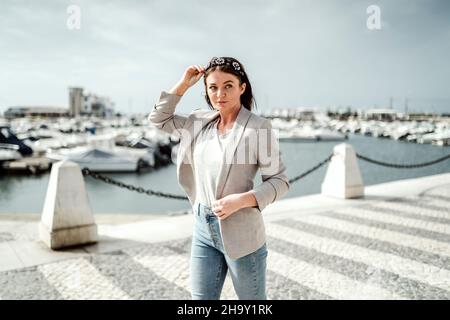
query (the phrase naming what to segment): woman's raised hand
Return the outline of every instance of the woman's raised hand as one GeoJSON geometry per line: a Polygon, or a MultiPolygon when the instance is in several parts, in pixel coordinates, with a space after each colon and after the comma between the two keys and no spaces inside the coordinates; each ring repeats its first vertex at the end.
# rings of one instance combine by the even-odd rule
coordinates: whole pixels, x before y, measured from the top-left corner
{"type": "Polygon", "coordinates": [[[185,71],[182,77],[169,92],[170,93],[176,94],[181,96],[192,86],[203,76],[205,72],[205,68],[199,65],[190,65],[185,71]]]}
{"type": "Polygon", "coordinates": [[[188,88],[194,85],[203,75],[205,71],[205,68],[199,65],[190,65],[185,71],[182,78],[182,81],[188,88]]]}

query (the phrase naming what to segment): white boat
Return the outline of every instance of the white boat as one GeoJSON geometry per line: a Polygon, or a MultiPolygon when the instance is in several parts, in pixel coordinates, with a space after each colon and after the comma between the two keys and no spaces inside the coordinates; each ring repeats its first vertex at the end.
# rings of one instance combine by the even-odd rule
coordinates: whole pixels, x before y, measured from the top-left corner
{"type": "Polygon", "coordinates": [[[176,144],[176,145],[172,147],[171,154],[171,162],[176,165],[177,163],[177,156],[178,152],[179,144],[176,144]]]}
{"type": "Polygon", "coordinates": [[[68,160],[77,163],[81,169],[86,167],[95,172],[137,172],[143,164],[140,158],[133,156],[127,156],[120,152],[116,152],[102,148],[88,146],[86,147],[78,147],[68,150],[60,150],[57,152],[48,152],[46,156],[50,159],[55,161],[68,160]]]}
{"type": "Polygon", "coordinates": [[[293,130],[288,131],[284,130],[280,130],[278,133],[278,138],[280,142],[292,142],[313,141],[317,141],[317,139],[314,135],[310,134],[303,134],[299,132],[297,132],[293,130]]]}
{"type": "Polygon", "coordinates": [[[450,130],[447,131],[446,131],[431,133],[425,134],[417,140],[419,142],[417,143],[425,144],[429,143],[432,144],[442,146],[448,145],[450,141],[450,130]]]}
{"type": "Polygon", "coordinates": [[[21,159],[22,157],[21,153],[19,151],[19,146],[14,144],[2,143],[0,143],[0,170],[3,166],[3,162],[11,161],[21,159]]]}
{"type": "Polygon", "coordinates": [[[296,128],[289,130],[280,130],[278,133],[278,137],[280,141],[289,142],[295,142],[324,141],[337,141],[346,140],[347,136],[339,132],[324,128],[313,129],[311,128],[296,128]]]}
{"type": "Polygon", "coordinates": [[[324,141],[341,141],[347,139],[347,135],[342,134],[342,133],[331,130],[325,128],[321,128],[313,131],[314,134],[317,140],[324,141]]]}
{"type": "Polygon", "coordinates": [[[142,166],[153,167],[155,166],[155,161],[156,163],[154,150],[149,148],[141,149],[126,147],[115,146],[114,150],[117,154],[125,156],[125,157],[130,156],[134,157],[143,161],[142,166]]]}
{"type": "Polygon", "coordinates": [[[434,133],[430,133],[424,134],[420,137],[417,140],[418,143],[423,144],[431,144],[433,140],[435,140],[437,138],[437,134],[433,132],[434,133]]]}
{"type": "Polygon", "coordinates": [[[33,150],[19,139],[11,129],[9,125],[4,125],[6,126],[0,126],[0,143],[3,147],[1,148],[6,149],[10,149],[12,148],[17,151],[23,156],[28,156],[33,154],[33,150]]]}
{"type": "Polygon", "coordinates": [[[0,145],[0,163],[6,161],[17,160],[22,158],[22,155],[16,150],[12,149],[2,148],[0,145]]]}

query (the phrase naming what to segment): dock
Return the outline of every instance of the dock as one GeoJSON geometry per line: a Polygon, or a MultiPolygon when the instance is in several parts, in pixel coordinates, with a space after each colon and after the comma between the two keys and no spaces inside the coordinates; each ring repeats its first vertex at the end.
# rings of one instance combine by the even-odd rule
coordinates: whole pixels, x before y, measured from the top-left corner
{"type": "Polygon", "coordinates": [[[25,174],[37,174],[49,171],[53,162],[53,161],[45,157],[41,156],[34,156],[32,157],[26,157],[16,160],[10,161],[6,161],[0,164],[0,170],[6,173],[25,174]]]}

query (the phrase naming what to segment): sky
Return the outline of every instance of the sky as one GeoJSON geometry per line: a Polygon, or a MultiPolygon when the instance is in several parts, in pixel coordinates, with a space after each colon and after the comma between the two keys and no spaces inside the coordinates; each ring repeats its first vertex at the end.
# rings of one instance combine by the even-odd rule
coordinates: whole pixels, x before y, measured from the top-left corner
{"type": "MultiPolygon", "coordinates": [[[[206,65],[212,56],[231,56],[237,58],[245,67],[250,79],[259,111],[263,112],[275,108],[292,108],[299,107],[323,109],[388,107],[392,96],[394,109],[404,112],[404,101],[408,98],[408,111],[450,112],[450,1],[444,0],[353,0],[231,0],[225,1],[203,0],[77,0],[41,1],[0,0],[0,113],[11,106],[34,105],[68,106],[68,86],[81,86],[87,92],[110,97],[114,102],[116,111],[124,113],[148,113],[163,90],[169,90],[181,77],[185,69],[192,64],[206,65]],[[380,7],[381,30],[370,30],[367,26],[369,15],[366,10],[371,4],[380,7]],[[67,24],[70,15],[66,10],[71,4],[80,7],[80,29],[68,29],[67,24]]],[[[183,114],[197,108],[208,108],[204,99],[203,81],[199,82],[182,97],[177,110],[183,114]]]]}

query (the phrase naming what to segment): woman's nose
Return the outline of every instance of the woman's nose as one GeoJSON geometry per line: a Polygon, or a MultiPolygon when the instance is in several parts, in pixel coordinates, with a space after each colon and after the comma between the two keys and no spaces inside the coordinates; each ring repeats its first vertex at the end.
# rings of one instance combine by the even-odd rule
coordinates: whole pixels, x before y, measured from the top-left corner
{"type": "Polygon", "coordinates": [[[221,91],[223,90],[218,89],[217,92],[217,97],[223,97],[225,94],[225,90],[221,91]]]}

